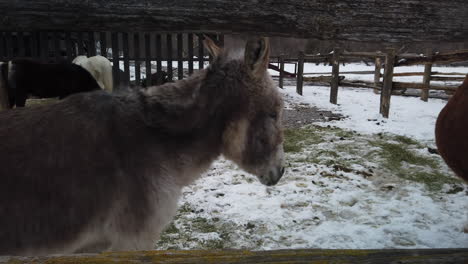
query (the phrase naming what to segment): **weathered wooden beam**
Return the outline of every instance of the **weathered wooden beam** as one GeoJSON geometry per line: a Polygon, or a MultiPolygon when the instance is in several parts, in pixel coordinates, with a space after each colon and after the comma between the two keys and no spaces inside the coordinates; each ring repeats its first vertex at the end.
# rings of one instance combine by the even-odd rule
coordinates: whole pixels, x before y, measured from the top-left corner
{"type": "Polygon", "coordinates": [[[380,108],[380,112],[384,118],[389,118],[390,105],[393,83],[393,77],[395,57],[395,49],[389,48],[387,50],[387,54],[385,60],[385,66],[383,78],[383,84],[381,93],[380,108]]]}
{"type": "Polygon", "coordinates": [[[388,1],[362,0],[332,0],[326,1],[278,0],[256,1],[226,0],[190,0],[170,1],[156,0],[150,1],[128,0],[97,0],[93,1],[51,0],[0,0],[0,31],[48,30],[85,31],[184,31],[234,33],[327,39],[362,41],[466,41],[468,37],[468,6],[465,0],[442,1],[438,0],[415,1],[411,0],[388,1]]]}
{"type": "MultiPolygon", "coordinates": [[[[381,72],[382,64],[382,58],[378,57],[376,57],[375,60],[374,78],[374,85],[376,85],[376,86],[380,83],[380,79],[382,76],[381,72]]],[[[374,89],[374,93],[377,94],[378,94],[378,90],[376,89],[374,89]]]]}
{"type": "MultiPolygon", "coordinates": [[[[323,76],[323,75],[321,76],[309,77],[305,77],[302,79],[306,82],[315,82],[326,83],[330,84],[333,80],[333,76],[329,75],[327,76],[323,76]]],[[[339,85],[340,84],[342,83],[340,82],[346,78],[343,76],[339,76],[338,79],[340,81],[339,85]]]]}
{"type": "Polygon", "coordinates": [[[330,103],[335,104],[337,104],[338,94],[338,90],[340,78],[339,73],[339,63],[341,51],[341,49],[337,47],[335,47],[333,51],[332,62],[332,74],[330,96],[330,103]]]}
{"type": "Polygon", "coordinates": [[[298,57],[298,68],[296,76],[297,76],[296,93],[298,93],[300,95],[304,94],[303,93],[303,79],[304,61],[304,53],[301,51],[300,50],[298,57]]]}
{"type": "MultiPolygon", "coordinates": [[[[295,78],[296,76],[296,74],[292,73],[289,72],[284,70],[284,59],[282,56],[281,59],[283,63],[283,70],[280,65],[280,67],[279,67],[273,64],[269,63],[268,68],[279,72],[281,76],[282,73],[284,77],[295,78]]],[[[281,66],[281,61],[280,64],[281,66]]]]}
{"type": "Polygon", "coordinates": [[[443,264],[447,263],[458,264],[463,264],[468,262],[468,251],[465,249],[395,249],[373,250],[332,250],[310,249],[297,249],[292,250],[251,251],[245,250],[186,250],[176,251],[172,250],[162,251],[107,252],[98,254],[58,256],[34,257],[1,257],[0,263],[13,263],[17,264],[26,263],[34,263],[38,264],[51,263],[104,263],[182,263],[186,264],[193,263],[230,263],[234,264],[241,263],[361,263],[371,263],[375,264],[390,263],[399,263],[403,264],[407,263],[420,264],[434,263],[443,264]]]}
{"type": "Polygon", "coordinates": [[[441,81],[448,82],[446,81],[455,82],[455,81],[464,82],[462,81],[466,78],[462,77],[451,77],[435,76],[431,76],[431,81],[441,81]]]}
{"type": "MultiPolygon", "coordinates": [[[[279,59],[279,82],[278,86],[283,89],[284,83],[284,56],[280,56],[279,59]]],[[[271,65],[270,63],[269,65],[271,65]]]]}
{"type": "MultiPolygon", "coordinates": [[[[356,74],[360,75],[365,74],[373,74],[376,72],[374,71],[340,71],[340,74],[356,74]]],[[[311,72],[309,73],[303,73],[303,75],[315,75],[326,74],[330,74],[330,72],[311,72]]]]}
{"type": "MultiPolygon", "coordinates": [[[[432,67],[432,63],[428,63],[426,64],[425,65],[423,79],[423,88],[421,92],[421,100],[427,102],[428,100],[429,94],[429,90],[431,78],[432,67]]],[[[426,56],[430,61],[432,54],[432,49],[428,48],[426,50],[426,56]]]]}
{"type": "Polygon", "coordinates": [[[402,56],[397,56],[397,62],[394,66],[408,66],[421,64],[436,63],[446,63],[468,61],[468,50],[461,50],[463,51],[458,51],[447,53],[439,54],[435,54],[431,56],[406,57],[402,56]]]}

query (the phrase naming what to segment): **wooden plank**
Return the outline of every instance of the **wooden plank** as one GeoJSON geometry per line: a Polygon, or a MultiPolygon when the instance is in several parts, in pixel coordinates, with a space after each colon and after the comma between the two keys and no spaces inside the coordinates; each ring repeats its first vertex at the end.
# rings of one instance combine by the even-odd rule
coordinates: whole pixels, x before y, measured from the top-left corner
{"type": "MultiPolygon", "coordinates": [[[[303,81],[306,82],[311,82],[328,83],[330,86],[333,81],[334,77],[335,76],[329,75],[330,76],[325,76],[307,77],[303,77],[303,81]]],[[[341,85],[341,81],[345,79],[345,77],[344,76],[340,76],[337,78],[339,82],[339,85],[341,85]]]]}
{"type": "Polygon", "coordinates": [[[431,63],[438,64],[446,64],[456,62],[468,61],[468,50],[462,50],[458,51],[436,54],[430,57],[426,56],[420,56],[407,58],[399,56],[397,61],[396,66],[407,66],[423,64],[431,63]]]}
{"type": "MultiPolygon", "coordinates": [[[[376,57],[375,60],[374,80],[374,84],[377,85],[380,83],[380,79],[382,75],[381,73],[382,63],[382,59],[380,57],[376,57]]],[[[379,91],[375,89],[374,88],[374,93],[377,94],[378,94],[379,91]]]]}
{"type": "MultiPolygon", "coordinates": [[[[423,79],[423,83],[424,87],[421,92],[421,100],[426,102],[428,101],[430,84],[432,68],[432,63],[429,63],[425,64],[423,79]]],[[[426,56],[430,61],[431,59],[432,53],[432,49],[428,48],[426,50],[426,56]]]]}
{"type": "MultiPolygon", "coordinates": [[[[273,64],[269,63],[268,66],[268,68],[276,71],[284,73],[283,74],[283,76],[291,78],[296,78],[296,74],[292,73],[289,72],[284,70],[284,69],[282,70],[277,66],[273,64]]],[[[283,62],[284,64],[284,59],[283,62]]]]}
{"type": "Polygon", "coordinates": [[[48,33],[46,32],[41,31],[40,33],[39,31],[39,44],[40,50],[39,48],[40,55],[39,55],[41,60],[43,61],[47,61],[48,59],[48,45],[49,47],[48,40],[48,33]]]}
{"type": "Polygon", "coordinates": [[[156,43],[156,70],[157,72],[161,72],[162,70],[162,42],[161,35],[157,33],[155,41],[156,43]]]}
{"type": "Polygon", "coordinates": [[[389,263],[414,264],[425,264],[429,263],[448,264],[466,264],[468,260],[468,252],[465,247],[457,249],[376,249],[364,250],[334,249],[290,249],[259,251],[237,250],[171,250],[149,251],[106,252],[98,254],[56,255],[41,257],[4,257],[3,263],[13,263],[17,264],[30,263],[42,264],[49,263],[160,263],[206,264],[209,263],[229,263],[233,264],[250,263],[268,263],[272,264],[289,263],[348,263],[353,264],[360,263],[385,264],[389,263]]]}
{"type": "Polygon", "coordinates": [[[303,93],[303,78],[304,60],[304,52],[302,51],[300,51],[298,57],[298,66],[297,75],[296,73],[297,79],[296,92],[300,95],[304,94],[303,93]]]}
{"type": "Polygon", "coordinates": [[[54,60],[57,62],[61,60],[60,47],[60,36],[59,32],[53,32],[52,34],[52,38],[53,48],[54,60]]]}
{"type": "MultiPolygon", "coordinates": [[[[6,110],[10,108],[8,93],[7,85],[7,81],[3,78],[1,77],[6,76],[8,76],[8,67],[5,68],[1,67],[0,68],[0,111],[6,110]]],[[[2,36],[0,33],[0,42],[3,41],[2,36]]]]}
{"type": "Polygon", "coordinates": [[[146,82],[146,86],[148,87],[152,85],[152,81],[151,74],[152,74],[151,67],[151,56],[150,35],[149,33],[145,33],[144,36],[145,56],[145,68],[146,82]]]}
{"type": "Polygon", "coordinates": [[[6,60],[6,56],[5,45],[6,47],[5,38],[5,32],[0,32],[0,61],[6,61],[7,59],[6,60]]]}
{"type": "Polygon", "coordinates": [[[6,43],[5,47],[6,49],[6,58],[9,60],[13,59],[14,55],[13,50],[14,44],[13,46],[13,41],[12,32],[9,31],[5,33],[5,37],[6,43]]]}
{"type": "Polygon", "coordinates": [[[436,81],[453,82],[457,82],[459,81],[461,82],[466,78],[462,77],[449,77],[435,76],[431,76],[431,81],[436,81]]]}
{"type": "Polygon", "coordinates": [[[83,37],[83,33],[81,32],[77,32],[77,42],[78,52],[77,56],[80,55],[86,55],[84,49],[83,37]]]}
{"type": "Polygon", "coordinates": [[[373,59],[386,57],[385,56],[385,54],[380,52],[351,52],[343,51],[341,55],[343,57],[354,57],[369,58],[373,59]]]}
{"type": "Polygon", "coordinates": [[[284,81],[284,56],[280,55],[279,60],[279,65],[280,63],[279,67],[280,71],[279,69],[279,87],[283,89],[284,81]]]}
{"type": "Polygon", "coordinates": [[[95,40],[95,36],[93,31],[89,31],[91,32],[88,32],[88,55],[89,57],[94,56],[96,56],[96,49],[95,40]]]}
{"type": "Polygon", "coordinates": [[[203,35],[199,34],[197,35],[198,39],[198,67],[199,69],[203,69],[204,67],[204,50],[203,39],[203,35]]]}
{"type": "Polygon", "coordinates": [[[108,0],[104,2],[96,1],[78,1],[58,0],[50,4],[50,0],[0,0],[0,8],[2,15],[0,30],[43,30],[88,31],[92,30],[105,31],[147,31],[224,33],[228,34],[237,33],[290,37],[313,38],[325,40],[346,40],[400,42],[427,41],[452,42],[457,41],[464,42],[468,40],[468,22],[466,18],[468,6],[464,0],[450,1],[431,0],[419,1],[410,0],[390,1],[348,0],[312,1],[294,0],[285,1],[273,0],[266,4],[262,1],[220,0],[165,1],[148,1],[143,3],[139,1],[108,0]],[[332,7],[339,7],[330,12],[324,12],[332,7]],[[76,10],[82,10],[85,16],[76,10]]]}
{"type": "MultiPolygon", "coordinates": [[[[340,74],[356,74],[360,75],[367,74],[375,74],[375,71],[340,71],[340,74]]],[[[313,72],[309,73],[303,73],[303,75],[317,75],[330,74],[330,72],[313,72]]]]}
{"type": "MultiPolygon", "coordinates": [[[[397,82],[393,82],[393,88],[396,89],[421,89],[421,90],[426,88],[426,85],[422,83],[415,83],[397,82]]],[[[455,90],[459,87],[456,85],[441,85],[431,84],[429,87],[430,90],[455,90]]]]}
{"type": "Polygon", "coordinates": [[[120,84],[120,79],[119,60],[119,48],[118,33],[116,32],[112,32],[111,35],[111,39],[112,57],[112,61],[113,65],[112,69],[114,81],[114,87],[118,87],[120,84]]]}
{"type": "Polygon", "coordinates": [[[330,99],[330,103],[335,104],[337,104],[338,91],[339,83],[339,64],[341,49],[337,47],[334,50],[332,60],[332,78],[331,82],[330,99]]]}
{"type": "Polygon", "coordinates": [[[141,80],[140,61],[140,33],[135,33],[133,37],[134,45],[133,44],[134,49],[135,63],[135,82],[137,86],[140,86],[141,84],[141,80]]]}
{"type": "Polygon", "coordinates": [[[430,74],[435,75],[440,75],[449,76],[458,75],[463,76],[467,75],[467,73],[463,73],[451,72],[450,73],[446,72],[433,72],[430,74]]]}
{"type": "Polygon", "coordinates": [[[188,52],[188,67],[189,75],[193,73],[193,63],[194,63],[193,59],[194,55],[193,38],[193,34],[192,33],[188,33],[190,34],[187,34],[187,38],[188,48],[187,46],[188,52]]]}
{"type": "Polygon", "coordinates": [[[75,55],[74,53],[75,49],[73,43],[71,39],[71,32],[66,32],[65,35],[65,44],[67,56],[67,60],[70,61],[71,61],[74,59],[75,55]]]}
{"type": "Polygon", "coordinates": [[[381,92],[380,107],[380,112],[384,118],[389,118],[390,105],[392,89],[393,79],[393,75],[395,59],[395,49],[391,48],[388,48],[386,57],[385,62],[385,67],[383,79],[383,87],[381,92]]]}
{"type": "Polygon", "coordinates": [[[37,58],[39,57],[40,37],[39,32],[31,32],[31,44],[30,42],[31,50],[31,57],[33,58],[37,58]]]}
{"type": "Polygon", "coordinates": [[[100,32],[100,55],[107,58],[107,33],[105,32],[100,32]]]}
{"type": "Polygon", "coordinates": [[[130,66],[129,59],[130,55],[129,48],[129,36],[127,32],[124,32],[122,35],[123,53],[124,68],[125,76],[125,83],[129,83],[130,81],[130,66]]]}
{"type": "Polygon", "coordinates": [[[17,45],[18,51],[17,56],[20,57],[25,57],[26,55],[26,46],[24,32],[17,32],[17,45]]]}
{"type": "Polygon", "coordinates": [[[172,59],[172,51],[173,53],[172,44],[172,36],[171,34],[167,34],[166,37],[166,41],[167,47],[166,45],[167,59],[167,70],[168,78],[169,80],[173,80],[172,59]]]}
{"type": "Polygon", "coordinates": [[[177,34],[177,53],[178,71],[178,80],[184,79],[183,78],[183,39],[182,34],[178,33],[180,34],[177,34]]]}

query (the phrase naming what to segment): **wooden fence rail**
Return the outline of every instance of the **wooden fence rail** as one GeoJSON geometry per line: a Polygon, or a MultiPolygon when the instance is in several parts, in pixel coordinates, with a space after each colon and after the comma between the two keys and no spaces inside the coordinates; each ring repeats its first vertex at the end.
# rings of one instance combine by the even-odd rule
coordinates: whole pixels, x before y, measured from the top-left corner
{"type": "MultiPolygon", "coordinates": [[[[434,63],[441,64],[446,64],[456,62],[468,61],[468,50],[434,54],[431,50],[426,50],[426,55],[408,54],[403,54],[397,55],[395,49],[388,49],[385,53],[379,52],[352,52],[342,51],[336,47],[332,53],[325,55],[320,54],[314,55],[299,53],[298,62],[297,82],[296,87],[297,93],[302,95],[304,81],[311,82],[318,84],[329,84],[331,88],[330,91],[330,102],[336,105],[338,96],[338,86],[373,88],[376,93],[380,91],[381,95],[380,106],[380,113],[387,119],[389,115],[391,95],[393,90],[416,89],[421,89],[421,100],[427,101],[429,97],[429,90],[455,91],[458,86],[450,85],[436,85],[429,83],[432,81],[456,82],[463,81],[465,73],[445,73],[432,71],[432,66],[434,63]],[[356,58],[367,59],[371,58],[375,60],[375,67],[374,71],[351,71],[339,72],[339,63],[350,58],[356,58]],[[331,62],[332,68],[331,76],[305,77],[305,75],[315,75],[330,74],[330,72],[303,73],[305,62],[331,62]],[[374,82],[358,81],[346,81],[341,74],[374,74],[374,82]],[[425,64],[424,72],[416,72],[394,73],[394,67],[410,65],[425,64]],[[394,82],[393,77],[405,77],[408,76],[423,76],[423,83],[394,82]],[[381,74],[382,62],[385,58],[384,67],[384,73],[381,74]],[[383,82],[379,81],[383,76],[383,82]]],[[[284,62],[294,60],[283,58],[278,68],[284,69],[284,62]]],[[[282,85],[285,74],[280,74],[280,79],[279,81],[282,85]]]]}
{"type": "Polygon", "coordinates": [[[0,257],[0,263],[13,263],[17,264],[34,263],[38,264],[53,263],[61,263],[65,264],[80,263],[167,263],[190,264],[221,263],[241,264],[250,263],[326,263],[364,263],[381,264],[385,263],[416,264],[426,264],[430,263],[447,264],[464,264],[468,263],[468,251],[465,249],[394,249],[372,250],[334,250],[312,249],[298,249],[292,250],[251,251],[245,250],[193,250],[145,251],[123,252],[106,252],[99,254],[73,255],[63,256],[28,257],[0,257]]]}

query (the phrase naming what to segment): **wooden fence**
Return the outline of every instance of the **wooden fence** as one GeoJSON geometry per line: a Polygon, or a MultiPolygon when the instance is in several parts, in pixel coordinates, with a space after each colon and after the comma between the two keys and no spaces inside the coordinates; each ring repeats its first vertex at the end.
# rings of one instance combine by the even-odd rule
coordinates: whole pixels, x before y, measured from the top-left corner
{"type": "Polygon", "coordinates": [[[465,249],[415,249],[351,250],[313,249],[295,249],[291,250],[250,251],[246,250],[183,250],[149,251],[119,252],[106,252],[99,254],[65,255],[61,255],[38,257],[6,257],[0,258],[0,263],[13,263],[17,264],[26,263],[34,263],[38,264],[53,263],[61,263],[65,264],[80,263],[180,263],[188,264],[223,263],[239,264],[252,263],[332,263],[340,263],[359,264],[363,263],[382,264],[386,263],[417,264],[437,263],[440,264],[464,264],[468,263],[468,251],[465,249]]]}
{"type": "Polygon", "coordinates": [[[279,86],[283,88],[284,78],[293,75],[296,77],[296,92],[302,96],[304,81],[315,84],[322,85],[330,85],[330,102],[336,105],[338,97],[338,86],[369,88],[381,93],[380,106],[380,112],[384,117],[388,118],[389,114],[392,91],[405,90],[409,88],[422,90],[420,96],[423,101],[427,101],[429,96],[429,90],[434,90],[455,91],[458,86],[450,85],[437,85],[429,83],[432,81],[462,81],[465,77],[454,77],[454,75],[465,75],[462,73],[444,73],[432,71],[432,64],[447,64],[455,62],[459,62],[468,61],[468,50],[440,54],[427,50],[425,55],[405,54],[401,54],[397,55],[394,49],[388,49],[384,52],[349,52],[343,51],[339,48],[335,48],[331,54],[321,55],[307,55],[302,52],[299,53],[297,58],[285,58],[281,56],[278,60],[278,66],[276,67],[279,72],[279,86]],[[340,63],[357,58],[362,60],[366,59],[375,61],[375,67],[374,71],[363,71],[339,72],[340,63]],[[308,77],[305,75],[312,75],[331,74],[328,72],[304,73],[304,62],[320,63],[325,62],[330,62],[332,66],[332,70],[331,75],[312,77],[308,77]],[[374,82],[364,81],[349,81],[344,79],[344,77],[339,74],[374,74],[374,82]],[[419,64],[425,64],[424,72],[416,72],[394,73],[394,67],[416,65],[419,64]],[[423,76],[423,83],[418,83],[394,82],[392,78],[400,76],[423,76]],[[284,64],[290,62],[297,61],[297,72],[289,73],[284,71],[284,64]],[[385,68],[382,75],[381,68],[385,68]],[[383,77],[382,81],[379,80],[383,77]]]}
{"type": "MultiPolygon", "coordinates": [[[[16,58],[35,58],[51,62],[65,60],[70,61],[79,55],[93,56],[98,55],[107,57],[113,64],[113,74],[116,87],[121,83],[128,84],[132,73],[130,67],[134,72],[134,78],[137,85],[141,84],[142,70],[146,73],[151,73],[163,71],[167,72],[169,79],[175,78],[180,79],[184,78],[183,64],[188,63],[188,74],[192,73],[195,67],[199,69],[204,67],[205,63],[208,59],[202,42],[203,34],[181,33],[135,32],[42,32],[0,32],[0,61],[6,61],[16,58]],[[177,67],[167,67],[163,69],[163,62],[170,66],[177,61],[177,67]]],[[[209,35],[222,44],[225,38],[221,35],[209,35]]],[[[146,85],[152,85],[152,78],[146,78],[146,85]]]]}

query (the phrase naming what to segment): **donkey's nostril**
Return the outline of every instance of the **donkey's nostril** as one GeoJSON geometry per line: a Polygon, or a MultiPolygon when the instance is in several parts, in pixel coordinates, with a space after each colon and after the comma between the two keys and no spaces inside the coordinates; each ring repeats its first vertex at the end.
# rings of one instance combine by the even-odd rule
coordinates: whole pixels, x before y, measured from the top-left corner
{"type": "Polygon", "coordinates": [[[283,175],[285,171],[285,167],[282,167],[280,171],[280,175],[282,176],[283,175]]]}

